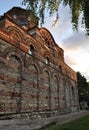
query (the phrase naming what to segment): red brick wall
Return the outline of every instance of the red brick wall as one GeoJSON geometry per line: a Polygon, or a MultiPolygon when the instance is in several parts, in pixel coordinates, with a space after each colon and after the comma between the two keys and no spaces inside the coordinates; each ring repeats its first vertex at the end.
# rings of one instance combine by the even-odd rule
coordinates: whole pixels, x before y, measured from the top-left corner
{"type": "Polygon", "coordinates": [[[75,107],[77,108],[78,106],[77,96],[76,95],[75,98],[75,104],[74,104],[71,90],[71,86],[75,86],[75,94],[77,95],[76,89],[76,82],[70,79],[69,80],[71,81],[67,81],[68,77],[64,75],[55,69],[50,66],[46,65],[45,63],[40,60],[35,58],[35,57],[23,52],[19,49],[13,46],[2,40],[0,40],[0,53],[1,51],[0,60],[0,113],[17,113],[22,112],[45,111],[45,112],[50,110],[53,111],[57,111],[62,112],[66,110],[67,111],[75,107]]]}
{"type": "Polygon", "coordinates": [[[69,66],[65,64],[63,51],[55,42],[52,36],[48,30],[44,28],[40,29],[37,26],[36,31],[36,37],[31,36],[30,34],[7,18],[6,20],[5,27],[1,30],[0,31],[0,112],[1,114],[10,113],[15,113],[28,112],[32,113],[36,112],[41,113],[45,113],[48,117],[48,111],[50,114],[50,116],[66,112],[73,111],[78,109],[78,98],[77,87],[76,74],[69,66]],[[34,53],[33,55],[29,54],[29,49],[31,44],[34,48],[34,53]],[[48,57],[50,61],[50,64],[46,64],[46,57],[48,57]],[[59,66],[61,66],[61,71],[59,70],[59,66]],[[73,93],[73,89],[74,91],[74,96],[73,93]],[[48,46],[50,43],[50,47],[48,46]],[[43,35],[44,33],[45,37],[43,35]],[[44,32],[43,34],[41,33],[44,32]]]}

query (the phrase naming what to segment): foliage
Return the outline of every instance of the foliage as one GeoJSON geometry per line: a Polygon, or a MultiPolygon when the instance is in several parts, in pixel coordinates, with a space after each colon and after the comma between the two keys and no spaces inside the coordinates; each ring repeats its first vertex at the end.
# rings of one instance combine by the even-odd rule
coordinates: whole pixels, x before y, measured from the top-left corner
{"type": "Polygon", "coordinates": [[[44,23],[44,17],[46,10],[48,12],[51,17],[56,11],[57,20],[58,18],[58,9],[60,4],[60,0],[23,0],[22,4],[27,6],[27,9],[31,9],[29,10],[33,11],[34,14],[38,15],[38,18],[39,16],[42,24],[44,23]]]}
{"type": "Polygon", "coordinates": [[[64,6],[65,6],[69,5],[71,12],[72,16],[71,20],[72,19],[71,21],[73,25],[74,29],[76,29],[77,31],[78,27],[78,23],[80,14],[81,13],[83,14],[82,19],[82,24],[84,25],[88,35],[89,35],[89,1],[87,0],[23,0],[22,4],[27,6],[27,10],[28,9],[32,10],[34,14],[38,15],[38,18],[39,16],[42,24],[44,23],[44,19],[45,13],[48,13],[50,17],[51,16],[56,13],[56,22],[59,18],[59,14],[60,13],[59,11],[60,5],[62,2],[64,6]]]}
{"type": "Polygon", "coordinates": [[[79,102],[84,102],[85,100],[88,104],[89,102],[89,85],[85,77],[80,74],[82,73],[78,72],[77,71],[77,76],[78,86],[79,98],[79,102]]]}
{"type": "Polygon", "coordinates": [[[87,116],[85,116],[81,118],[75,120],[68,123],[62,124],[63,125],[58,125],[51,127],[45,130],[89,130],[89,115],[87,116]]]}

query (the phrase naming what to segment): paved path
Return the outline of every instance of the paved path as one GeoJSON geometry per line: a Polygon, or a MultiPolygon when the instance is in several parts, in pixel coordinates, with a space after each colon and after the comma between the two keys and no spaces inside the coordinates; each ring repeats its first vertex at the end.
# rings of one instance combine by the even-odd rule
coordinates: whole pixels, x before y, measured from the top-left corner
{"type": "Polygon", "coordinates": [[[4,120],[0,120],[0,130],[36,130],[47,124],[55,121],[56,123],[61,124],[69,121],[72,120],[76,119],[85,115],[88,115],[89,113],[89,111],[81,111],[77,112],[69,114],[56,116],[52,118],[53,117],[37,120],[23,119],[16,119],[4,120]]]}

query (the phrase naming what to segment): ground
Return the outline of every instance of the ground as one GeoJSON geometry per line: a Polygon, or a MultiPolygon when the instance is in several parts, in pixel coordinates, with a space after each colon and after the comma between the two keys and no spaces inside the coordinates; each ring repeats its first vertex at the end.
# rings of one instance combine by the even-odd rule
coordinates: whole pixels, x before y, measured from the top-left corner
{"type": "Polygon", "coordinates": [[[12,119],[4,120],[0,120],[0,130],[36,130],[40,128],[45,125],[47,125],[47,124],[52,122],[56,122],[56,124],[61,124],[67,122],[71,120],[76,119],[85,115],[89,114],[89,111],[78,111],[80,112],[76,112],[68,114],[56,116],[52,118],[53,117],[49,118],[46,118],[38,120],[36,119],[31,120],[26,118],[22,119],[12,119]]]}

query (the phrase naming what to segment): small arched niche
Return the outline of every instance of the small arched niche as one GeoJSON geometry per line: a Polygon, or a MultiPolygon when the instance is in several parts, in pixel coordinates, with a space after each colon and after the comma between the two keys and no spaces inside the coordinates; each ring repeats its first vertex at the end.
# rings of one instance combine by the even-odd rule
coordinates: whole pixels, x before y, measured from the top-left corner
{"type": "Polygon", "coordinates": [[[29,53],[30,55],[34,55],[34,46],[32,45],[30,45],[29,49],[29,53]]]}

